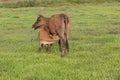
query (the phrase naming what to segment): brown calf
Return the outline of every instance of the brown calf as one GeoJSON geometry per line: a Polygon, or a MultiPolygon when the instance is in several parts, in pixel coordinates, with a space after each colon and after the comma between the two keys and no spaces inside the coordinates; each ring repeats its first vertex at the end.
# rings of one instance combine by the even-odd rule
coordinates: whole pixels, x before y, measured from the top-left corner
{"type": "Polygon", "coordinates": [[[49,45],[51,48],[51,45],[59,40],[59,37],[57,36],[53,36],[48,33],[45,28],[45,26],[42,26],[40,29],[39,34],[38,32],[39,42],[39,52],[44,44],[46,47],[46,51],[47,53],[49,49],[49,45]]]}

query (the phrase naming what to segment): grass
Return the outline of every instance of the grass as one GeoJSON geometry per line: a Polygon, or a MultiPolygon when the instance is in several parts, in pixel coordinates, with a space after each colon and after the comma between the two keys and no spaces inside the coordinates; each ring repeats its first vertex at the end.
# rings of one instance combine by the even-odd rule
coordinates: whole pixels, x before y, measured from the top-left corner
{"type": "Polygon", "coordinates": [[[119,3],[120,1],[120,0],[63,0],[65,1],[61,0],[0,0],[0,7],[12,8],[27,7],[36,7],[37,6],[48,7],[52,6],[50,7],[58,6],[62,6],[67,5],[69,6],[72,5],[70,6],[74,5],[87,4],[85,3],[89,4],[87,3],[94,4],[109,3],[119,3]]]}
{"type": "Polygon", "coordinates": [[[109,4],[104,4],[93,5],[89,4],[72,6],[52,7],[38,7],[18,8],[0,8],[0,80],[120,80],[120,22],[120,7],[116,4],[109,4]],[[70,17],[71,21],[70,39],[69,40],[70,48],[70,52],[63,58],[60,57],[60,53],[58,49],[58,45],[56,42],[53,46],[52,53],[51,51],[48,55],[45,51],[45,49],[40,53],[37,52],[38,48],[38,40],[37,33],[38,35],[38,30],[36,31],[32,30],[31,26],[34,22],[38,14],[41,14],[45,16],[49,17],[54,14],[58,14],[56,13],[64,13],[68,15],[70,17]]]}

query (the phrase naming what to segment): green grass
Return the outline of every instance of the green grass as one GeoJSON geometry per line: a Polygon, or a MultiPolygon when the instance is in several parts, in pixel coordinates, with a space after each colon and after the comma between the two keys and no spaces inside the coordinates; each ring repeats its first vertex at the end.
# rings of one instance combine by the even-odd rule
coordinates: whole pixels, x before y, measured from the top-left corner
{"type": "Polygon", "coordinates": [[[65,1],[61,0],[0,0],[0,7],[12,8],[27,7],[33,7],[40,6],[44,7],[42,6],[47,7],[52,6],[50,7],[58,6],[62,6],[67,5],[69,6],[72,5],[70,6],[74,5],[87,4],[85,3],[89,4],[87,3],[94,4],[109,3],[119,3],[120,1],[120,0],[63,0],[65,1]]]}
{"type": "Polygon", "coordinates": [[[109,4],[105,3],[107,4],[91,5],[90,4],[71,6],[56,7],[52,8],[48,7],[44,7],[12,8],[0,8],[0,80],[120,80],[120,7],[116,4],[109,4]],[[43,49],[41,53],[37,53],[38,47],[38,30],[36,31],[32,30],[32,25],[34,22],[38,14],[41,14],[47,17],[49,17],[54,14],[58,14],[56,13],[63,13],[67,14],[70,18],[71,19],[70,38],[69,40],[70,50],[69,54],[65,55],[65,57],[61,58],[60,53],[58,49],[58,45],[56,42],[53,46],[52,50],[48,55],[45,51],[45,49],[43,49]]]}

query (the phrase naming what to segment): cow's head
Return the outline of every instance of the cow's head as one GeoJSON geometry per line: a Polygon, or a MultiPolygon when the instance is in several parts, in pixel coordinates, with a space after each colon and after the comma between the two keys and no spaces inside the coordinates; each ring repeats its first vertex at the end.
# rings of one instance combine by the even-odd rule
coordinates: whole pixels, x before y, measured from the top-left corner
{"type": "Polygon", "coordinates": [[[33,25],[32,28],[34,28],[34,30],[35,30],[41,27],[42,26],[46,25],[46,18],[44,16],[40,15],[38,15],[37,19],[33,25]]]}

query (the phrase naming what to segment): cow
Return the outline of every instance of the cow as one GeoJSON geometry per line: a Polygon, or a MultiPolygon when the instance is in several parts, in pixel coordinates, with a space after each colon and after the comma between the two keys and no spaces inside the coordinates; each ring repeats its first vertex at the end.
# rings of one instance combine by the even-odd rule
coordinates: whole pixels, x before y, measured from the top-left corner
{"type": "Polygon", "coordinates": [[[60,47],[61,55],[62,58],[66,52],[69,52],[69,50],[68,37],[69,33],[70,21],[68,16],[64,14],[58,14],[54,15],[49,18],[47,18],[41,15],[39,15],[35,23],[33,24],[32,28],[34,28],[34,30],[35,30],[42,27],[43,25],[44,27],[44,29],[52,36],[58,36],[59,38],[59,42],[58,42],[60,47]]]}
{"type": "Polygon", "coordinates": [[[70,21],[67,15],[63,14],[58,14],[51,16],[49,20],[48,27],[47,25],[50,34],[54,35],[58,35],[60,39],[59,42],[60,49],[61,53],[61,57],[63,57],[67,50],[69,53],[69,50],[68,37],[69,33],[70,21]]]}

